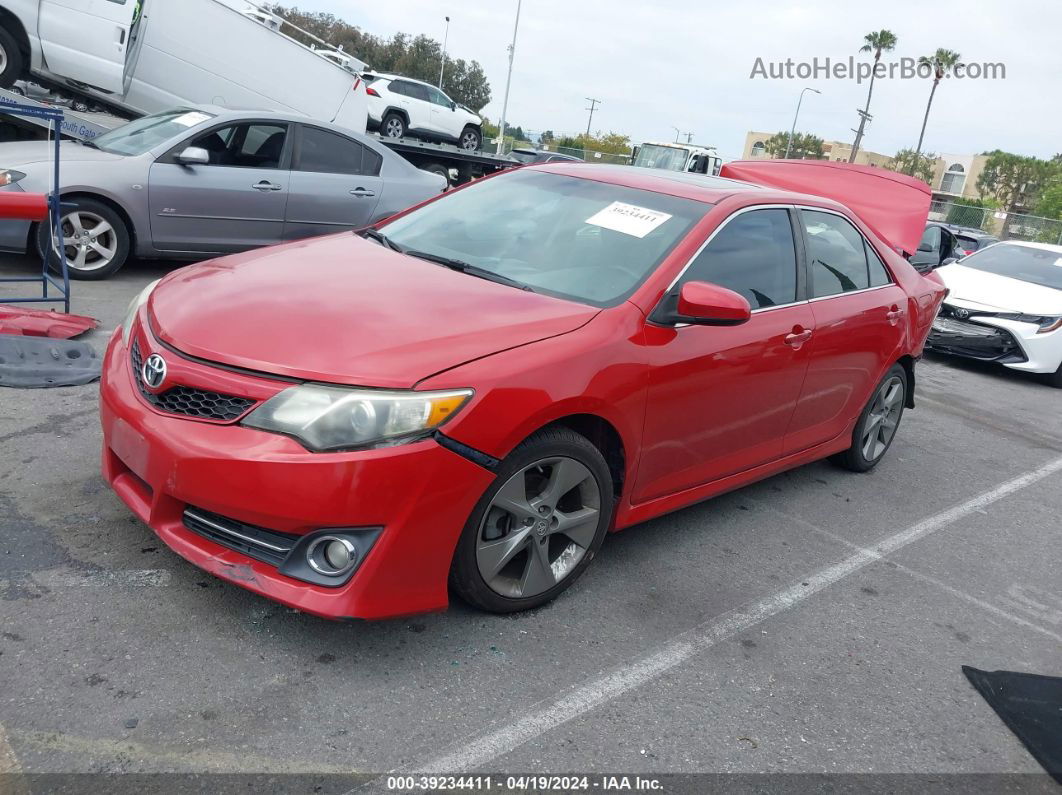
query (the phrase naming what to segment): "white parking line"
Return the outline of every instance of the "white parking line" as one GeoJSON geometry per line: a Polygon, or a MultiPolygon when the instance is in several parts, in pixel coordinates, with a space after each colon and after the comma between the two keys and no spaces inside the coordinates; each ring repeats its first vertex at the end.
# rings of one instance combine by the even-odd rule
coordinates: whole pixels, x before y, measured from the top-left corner
{"type": "MultiPolygon", "coordinates": [[[[99,587],[116,586],[139,587],[162,587],[170,585],[170,571],[163,569],[129,570],[81,572],[66,569],[52,569],[27,573],[27,581],[37,585],[50,588],[73,587],[99,587]]],[[[0,588],[13,584],[15,580],[0,580],[0,588]]]]}
{"type": "Polygon", "coordinates": [[[559,726],[657,678],[703,651],[801,603],[810,597],[887,555],[1039,481],[1062,469],[1060,457],[947,510],[934,515],[855,554],[755,603],[729,612],[677,636],[643,658],[610,671],[554,700],[532,708],[530,712],[512,723],[482,733],[447,753],[411,767],[410,772],[430,774],[458,773],[474,770],[559,726]]]}
{"type": "Polygon", "coordinates": [[[6,732],[2,724],[0,724],[0,785],[0,789],[7,795],[30,795],[30,790],[25,780],[21,775],[22,768],[8,740],[6,732]]]}

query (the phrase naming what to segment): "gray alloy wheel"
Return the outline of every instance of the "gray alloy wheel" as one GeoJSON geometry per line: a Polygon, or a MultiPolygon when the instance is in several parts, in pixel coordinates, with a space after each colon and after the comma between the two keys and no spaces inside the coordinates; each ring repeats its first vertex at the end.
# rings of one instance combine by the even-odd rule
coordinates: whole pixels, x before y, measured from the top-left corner
{"type": "Polygon", "coordinates": [[[480,574],[489,588],[503,597],[525,599],[540,595],[562,582],[575,570],[593,544],[598,530],[601,508],[601,494],[596,479],[588,467],[573,458],[556,456],[533,462],[511,476],[493,498],[483,516],[476,538],[476,560],[480,574]]]}
{"type": "MultiPolygon", "coordinates": [[[[8,55],[6,50],[4,47],[2,42],[0,42],[0,75],[8,68],[8,55]]],[[[20,89],[17,93],[24,95],[24,93],[20,89]]]]}
{"type": "Polygon", "coordinates": [[[480,140],[480,136],[474,129],[466,129],[461,136],[460,142],[461,148],[469,151],[473,151],[479,148],[480,140]]]}
{"type": "MultiPolygon", "coordinates": [[[[116,232],[110,222],[95,212],[79,209],[69,213],[62,218],[63,243],[69,268],[82,273],[103,270],[111,265],[118,251],[119,245],[116,232]]],[[[52,242],[54,250],[58,253],[58,245],[53,233],[52,242]]]]}
{"type": "Polygon", "coordinates": [[[897,429],[904,404],[905,388],[903,381],[898,375],[892,375],[883,382],[878,389],[863,427],[860,442],[860,447],[863,457],[869,462],[875,462],[882,456],[888,447],[897,429]]]}
{"type": "Polygon", "coordinates": [[[404,137],[405,131],[405,125],[400,117],[394,114],[389,114],[383,124],[383,130],[385,137],[394,138],[399,138],[404,137]]]}

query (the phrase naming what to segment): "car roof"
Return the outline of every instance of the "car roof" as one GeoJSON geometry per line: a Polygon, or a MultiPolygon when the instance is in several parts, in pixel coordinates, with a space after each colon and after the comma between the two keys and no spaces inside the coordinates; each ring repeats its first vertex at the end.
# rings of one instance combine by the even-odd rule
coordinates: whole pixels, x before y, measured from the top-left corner
{"type": "Polygon", "coordinates": [[[551,163],[531,165],[524,168],[568,176],[599,181],[626,187],[651,191],[713,204],[736,194],[746,194],[782,196],[795,202],[806,202],[839,206],[836,202],[825,198],[765,187],[737,180],[700,174],[619,165],[555,162],[551,163]]]}

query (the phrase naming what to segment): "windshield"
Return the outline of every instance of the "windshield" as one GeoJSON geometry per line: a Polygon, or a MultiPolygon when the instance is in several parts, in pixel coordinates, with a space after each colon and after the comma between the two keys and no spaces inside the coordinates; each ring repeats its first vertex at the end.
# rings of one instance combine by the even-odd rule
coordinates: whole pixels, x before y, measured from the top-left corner
{"type": "Polygon", "coordinates": [[[688,152],[684,149],[651,144],[645,144],[640,147],[634,162],[634,166],[677,171],[685,171],[688,152]]]}
{"type": "Polygon", "coordinates": [[[605,183],[530,170],[520,170],[471,185],[388,223],[382,231],[401,247],[465,262],[511,279],[540,292],[599,306],[611,306],[629,297],[695,223],[711,208],[710,204],[605,183]]]}
{"type": "Polygon", "coordinates": [[[1062,290],[1062,251],[1007,244],[997,244],[978,251],[962,259],[961,265],[965,267],[996,274],[1055,289],[1062,290]]]}
{"type": "Polygon", "coordinates": [[[180,108],[147,116],[119,127],[94,139],[92,143],[97,148],[110,153],[135,156],[142,154],[199,124],[212,118],[213,114],[185,108],[180,108]]]}

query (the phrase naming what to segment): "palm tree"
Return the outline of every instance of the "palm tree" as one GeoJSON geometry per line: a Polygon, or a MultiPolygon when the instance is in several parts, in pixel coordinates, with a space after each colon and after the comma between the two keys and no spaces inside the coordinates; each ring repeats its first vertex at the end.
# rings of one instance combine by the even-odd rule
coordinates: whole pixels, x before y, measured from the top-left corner
{"type": "Polygon", "coordinates": [[[860,123],[848,162],[854,162],[859,149],[866,121],[869,116],[869,111],[876,73],[876,68],[883,52],[893,51],[897,43],[897,37],[889,30],[883,29],[867,34],[864,38],[864,45],[860,48],[859,52],[874,52],[874,68],[872,69],[866,105],[865,109],[860,113],[860,123]]]}
{"type": "Polygon", "coordinates": [[[918,66],[927,66],[933,69],[934,78],[916,150],[916,154],[920,155],[926,127],[936,88],[942,78],[959,64],[961,57],[959,53],[945,49],[938,48],[933,56],[923,56],[918,59],[918,66]]]}

